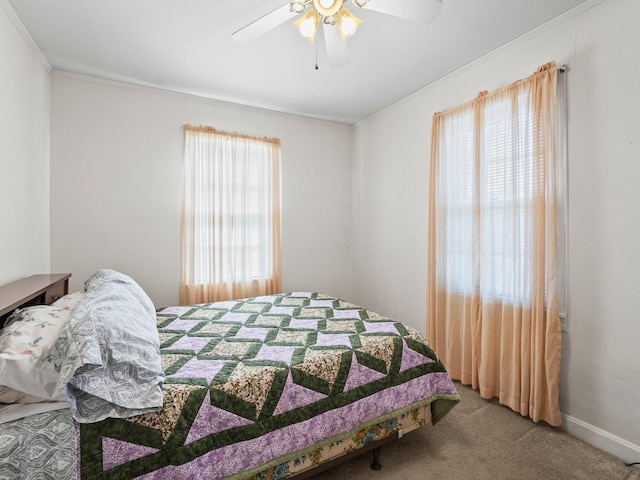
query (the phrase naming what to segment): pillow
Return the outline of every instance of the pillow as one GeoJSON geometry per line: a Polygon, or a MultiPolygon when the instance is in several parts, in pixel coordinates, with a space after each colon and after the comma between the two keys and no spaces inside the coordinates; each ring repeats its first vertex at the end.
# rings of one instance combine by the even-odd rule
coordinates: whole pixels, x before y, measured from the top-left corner
{"type": "Polygon", "coordinates": [[[79,291],[65,295],[52,303],[51,305],[68,310],[74,310],[78,306],[80,302],[84,300],[86,296],[86,291],[79,291]]]}
{"type": "Polygon", "coordinates": [[[72,311],[53,306],[41,305],[27,307],[16,311],[8,318],[4,328],[0,332],[0,403],[33,403],[38,401],[65,400],[58,387],[59,375],[53,365],[53,353],[61,328],[67,323],[72,311]]]}
{"type": "Polygon", "coordinates": [[[80,423],[94,423],[109,417],[124,418],[161,409],[163,403],[162,386],[165,377],[161,366],[159,340],[153,303],[139,285],[129,277],[114,271],[100,270],[86,281],[86,298],[74,311],[70,319],[61,331],[55,350],[55,363],[60,372],[59,386],[70,404],[74,418],[80,423]]]}
{"type": "MultiPolygon", "coordinates": [[[[52,401],[49,399],[45,399],[24,393],[10,388],[5,386],[0,386],[0,404],[26,404],[47,402],[52,401]]],[[[60,398],[63,399],[64,398],[60,393],[60,398]]]]}

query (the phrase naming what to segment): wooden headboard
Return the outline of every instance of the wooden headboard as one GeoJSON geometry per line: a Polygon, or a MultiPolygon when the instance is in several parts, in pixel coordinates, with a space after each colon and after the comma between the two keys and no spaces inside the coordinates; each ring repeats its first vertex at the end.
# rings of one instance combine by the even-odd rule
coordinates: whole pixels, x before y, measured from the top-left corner
{"type": "Polygon", "coordinates": [[[71,273],[64,273],[62,274],[39,274],[30,276],[13,282],[0,287],[0,329],[4,324],[7,317],[17,308],[35,305],[49,305],[59,298],[68,293],[69,288],[68,284],[71,273]]]}

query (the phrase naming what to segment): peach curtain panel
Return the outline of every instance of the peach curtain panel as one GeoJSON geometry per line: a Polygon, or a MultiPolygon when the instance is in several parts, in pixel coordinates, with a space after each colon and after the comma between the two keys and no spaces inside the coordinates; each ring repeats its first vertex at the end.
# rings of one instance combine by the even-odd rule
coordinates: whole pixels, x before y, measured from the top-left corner
{"type": "Polygon", "coordinates": [[[557,426],[561,424],[559,405],[559,384],[561,364],[561,332],[556,281],[557,195],[557,104],[556,96],[557,70],[554,62],[539,68],[534,75],[492,93],[482,92],[473,101],[448,111],[436,113],[433,118],[430,182],[428,292],[428,338],[452,377],[479,390],[483,398],[498,397],[499,401],[525,416],[557,426]]]}
{"type": "Polygon", "coordinates": [[[182,230],[182,276],[180,292],[180,304],[194,304],[279,293],[281,288],[280,251],[280,143],[278,139],[258,138],[240,134],[219,131],[212,127],[186,125],[183,171],[184,192],[182,230]]]}

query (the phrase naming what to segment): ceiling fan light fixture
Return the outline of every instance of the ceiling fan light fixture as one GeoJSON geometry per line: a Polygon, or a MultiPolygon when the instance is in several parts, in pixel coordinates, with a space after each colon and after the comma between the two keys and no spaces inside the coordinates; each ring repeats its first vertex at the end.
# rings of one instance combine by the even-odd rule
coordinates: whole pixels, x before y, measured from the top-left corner
{"type": "Polygon", "coordinates": [[[363,7],[368,3],[368,0],[353,0],[353,3],[357,6],[362,8],[363,7]]]}
{"type": "Polygon", "coordinates": [[[321,17],[315,9],[311,8],[303,15],[293,23],[299,30],[301,34],[311,42],[313,43],[320,23],[321,17]]]}
{"type": "Polygon", "coordinates": [[[362,22],[362,20],[351,13],[346,7],[342,7],[334,16],[336,24],[338,27],[342,37],[343,42],[348,38],[353,35],[362,22]]]}
{"type": "Polygon", "coordinates": [[[309,1],[301,0],[294,0],[290,2],[289,7],[290,12],[298,14],[304,12],[309,1]]]}

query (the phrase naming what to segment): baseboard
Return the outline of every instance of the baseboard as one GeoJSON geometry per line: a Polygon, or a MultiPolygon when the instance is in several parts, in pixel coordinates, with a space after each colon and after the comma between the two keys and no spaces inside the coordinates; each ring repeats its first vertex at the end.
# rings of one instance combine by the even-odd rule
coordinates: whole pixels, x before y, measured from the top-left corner
{"type": "Polygon", "coordinates": [[[563,429],[571,435],[597,448],[613,455],[621,459],[626,463],[640,462],[640,446],[632,443],[570,415],[562,414],[563,422],[563,429]]]}

